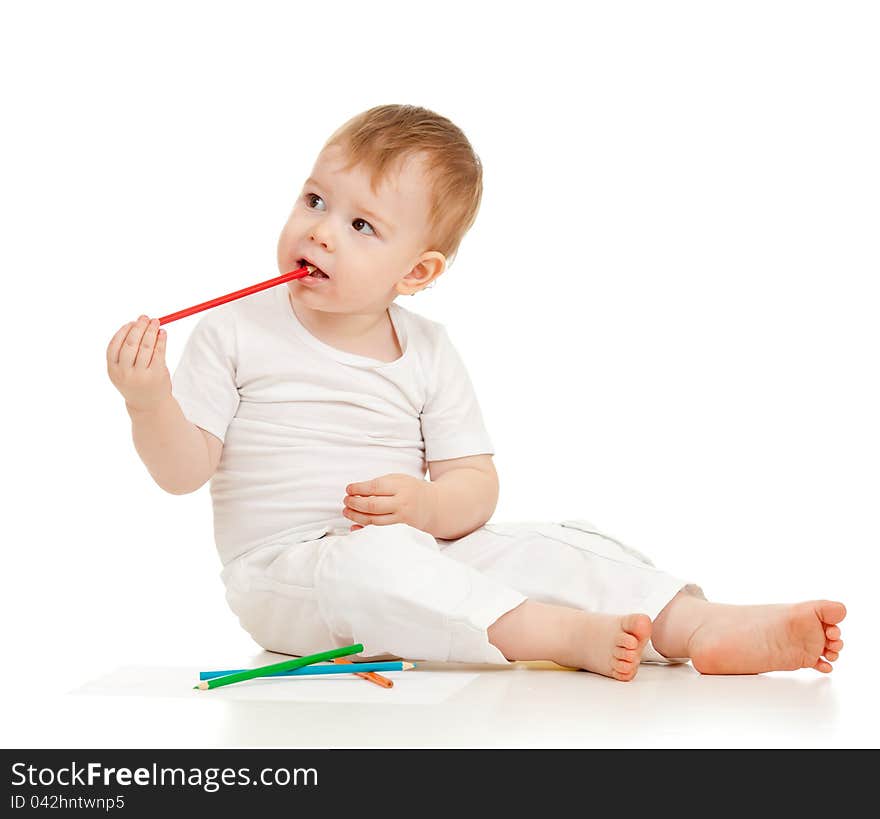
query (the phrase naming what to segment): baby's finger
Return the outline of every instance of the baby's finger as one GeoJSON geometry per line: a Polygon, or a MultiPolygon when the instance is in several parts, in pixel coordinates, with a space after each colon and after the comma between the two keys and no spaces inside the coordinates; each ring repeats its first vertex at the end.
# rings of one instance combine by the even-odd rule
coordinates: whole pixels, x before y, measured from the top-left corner
{"type": "Polygon", "coordinates": [[[354,511],[348,508],[343,511],[343,516],[352,522],[364,525],[389,525],[400,521],[399,517],[395,514],[373,515],[369,515],[354,511]]]}
{"type": "Polygon", "coordinates": [[[147,317],[142,315],[138,320],[132,324],[121,348],[119,356],[119,364],[124,367],[132,367],[135,361],[142,337],[147,325],[147,317]]]}
{"type": "Polygon", "coordinates": [[[155,349],[150,364],[151,367],[155,365],[160,366],[164,364],[167,338],[167,332],[163,329],[159,329],[155,349]]]}
{"type": "Polygon", "coordinates": [[[346,492],[351,495],[371,496],[378,495],[385,495],[390,496],[395,494],[397,490],[393,477],[389,475],[362,482],[350,484],[346,487],[346,492]]]}
{"type": "Polygon", "coordinates": [[[349,509],[369,514],[387,514],[393,512],[396,508],[398,504],[397,500],[391,496],[365,496],[347,495],[344,500],[344,506],[349,509]]]}
{"type": "Polygon", "coordinates": [[[149,365],[152,358],[159,327],[159,319],[150,319],[147,325],[139,346],[134,365],[136,369],[146,369],[149,365]]]}
{"type": "Polygon", "coordinates": [[[116,365],[118,362],[119,352],[125,338],[133,322],[128,322],[119,329],[108,344],[106,353],[108,366],[116,365]]]}

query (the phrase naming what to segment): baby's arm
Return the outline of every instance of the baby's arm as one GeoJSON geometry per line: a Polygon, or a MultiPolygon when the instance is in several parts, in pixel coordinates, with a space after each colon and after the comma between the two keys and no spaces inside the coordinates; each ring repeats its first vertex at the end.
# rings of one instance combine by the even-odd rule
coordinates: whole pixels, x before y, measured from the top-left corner
{"type": "Polygon", "coordinates": [[[159,332],[158,321],[142,316],[139,320],[123,326],[112,339],[107,350],[107,367],[111,380],[126,400],[126,407],[132,422],[132,434],[136,450],[156,483],[171,494],[187,494],[201,487],[216,471],[223,445],[219,439],[188,421],[171,391],[171,378],[164,360],[166,337],[165,331],[159,332]]]}
{"type": "Polygon", "coordinates": [[[132,423],[132,436],[136,450],[156,483],[167,492],[180,495],[196,491],[212,477],[220,460],[223,444],[219,439],[187,420],[175,398],[169,394],[165,400],[150,409],[142,410],[127,406],[132,423]]]}
{"type": "Polygon", "coordinates": [[[497,505],[499,494],[498,476],[491,455],[486,454],[442,461],[429,462],[431,485],[434,489],[435,502],[432,520],[427,530],[438,539],[459,539],[479,528],[490,519],[497,505]]]}

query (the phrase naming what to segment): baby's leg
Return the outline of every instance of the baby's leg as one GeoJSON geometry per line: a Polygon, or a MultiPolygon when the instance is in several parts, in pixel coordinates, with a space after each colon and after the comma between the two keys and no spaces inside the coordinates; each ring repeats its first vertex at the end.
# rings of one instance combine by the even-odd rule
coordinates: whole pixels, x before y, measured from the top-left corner
{"type": "Polygon", "coordinates": [[[230,600],[244,625],[261,645],[270,650],[296,654],[309,653],[334,645],[363,643],[363,656],[391,655],[416,659],[484,663],[505,663],[509,660],[544,659],[626,680],[633,677],[651,628],[647,615],[622,616],[581,611],[564,605],[549,605],[533,601],[503,582],[443,554],[433,536],[402,524],[390,526],[370,526],[348,535],[269,549],[248,558],[248,566],[226,571],[230,600]]]}
{"type": "Polygon", "coordinates": [[[811,668],[828,673],[843,647],[838,624],[845,618],[846,608],[841,602],[818,600],[786,605],[730,605],[714,603],[680,592],[663,610],[654,621],[652,639],[654,647],[662,654],[690,657],[695,668],[703,674],[753,674],[777,670],[811,668]]]}
{"type": "Polygon", "coordinates": [[[587,521],[570,521],[560,524],[540,523],[490,523],[458,541],[438,541],[446,555],[475,568],[484,575],[519,590],[529,601],[504,614],[489,629],[489,639],[509,660],[550,659],[567,666],[582,668],[625,681],[633,679],[641,661],[685,662],[687,658],[670,659],[651,648],[651,621],[682,588],[701,595],[699,588],[655,568],[643,555],[603,534],[587,521]]]}
{"type": "Polygon", "coordinates": [[[570,607],[537,603],[498,579],[444,555],[433,537],[406,525],[366,527],[329,545],[315,572],[317,596],[327,623],[337,635],[350,634],[353,641],[364,644],[365,654],[392,653],[413,658],[471,662],[500,662],[532,659],[547,660],[628,681],[635,676],[639,658],[650,633],[650,618],[643,614],[624,616],[580,611],[570,607]]]}
{"type": "Polygon", "coordinates": [[[313,572],[315,599],[322,618],[338,641],[364,644],[363,656],[392,655],[415,660],[508,664],[504,655],[488,641],[487,629],[493,622],[525,601],[525,594],[444,556],[432,535],[404,524],[366,526],[347,535],[328,538],[313,572]]]}
{"type": "Polygon", "coordinates": [[[635,677],[642,653],[651,633],[651,620],[646,614],[613,615],[588,612],[568,607],[527,600],[501,617],[488,629],[489,640],[510,660],[551,660],[561,665],[588,670],[622,681],[630,681],[635,677]]]}

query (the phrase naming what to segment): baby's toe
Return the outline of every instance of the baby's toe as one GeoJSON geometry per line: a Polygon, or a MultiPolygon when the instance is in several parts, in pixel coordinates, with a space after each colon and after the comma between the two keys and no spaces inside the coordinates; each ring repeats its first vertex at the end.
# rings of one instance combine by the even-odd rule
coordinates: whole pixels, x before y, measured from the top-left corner
{"type": "Polygon", "coordinates": [[[622,681],[629,681],[634,678],[638,667],[636,663],[619,659],[615,659],[613,663],[611,676],[615,679],[622,681]]]}
{"type": "Polygon", "coordinates": [[[635,650],[638,646],[639,639],[631,633],[623,632],[618,636],[617,643],[617,647],[631,650],[635,650]]]}
{"type": "Polygon", "coordinates": [[[827,624],[833,625],[838,623],[845,619],[846,613],[846,609],[843,604],[835,601],[829,601],[820,601],[816,611],[822,621],[827,624]]]}
{"type": "Polygon", "coordinates": [[[827,661],[832,662],[836,661],[839,657],[839,653],[835,651],[825,649],[824,656],[827,661]]]}
{"type": "Polygon", "coordinates": [[[621,623],[624,632],[630,636],[634,636],[637,640],[637,645],[643,646],[650,637],[652,628],[652,623],[649,617],[644,614],[630,614],[622,618],[621,623]]]}
{"type": "Polygon", "coordinates": [[[826,627],[825,632],[826,638],[830,641],[839,640],[841,633],[839,627],[832,625],[826,627]]]}
{"type": "Polygon", "coordinates": [[[832,672],[833,668],[831,664],[820,658],[813,667],[817,670],[823,673],[827,673],[832,672]]]}
{"type": "Polygon", "coordinates": [[[834,640],[826,642],[826,648],[833,651],[840,652],[844,646],[844,642],[841,640],[834,640]]]}

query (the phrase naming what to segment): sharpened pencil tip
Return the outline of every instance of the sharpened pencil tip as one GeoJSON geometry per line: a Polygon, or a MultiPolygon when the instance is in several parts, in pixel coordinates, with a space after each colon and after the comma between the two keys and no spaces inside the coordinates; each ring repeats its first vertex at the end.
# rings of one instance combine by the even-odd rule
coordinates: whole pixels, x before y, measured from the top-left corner
{"type": "Polygon", "coordinates": [[[415,667],[415,663],[406,662],[405,660],[402,664],[403,670],[407,670],[411,669],[415,667]]]}

